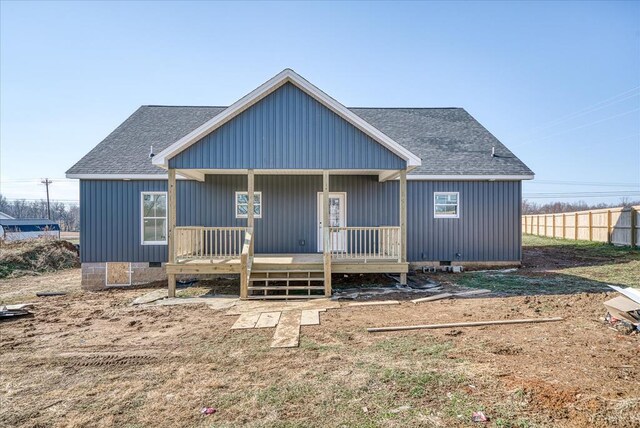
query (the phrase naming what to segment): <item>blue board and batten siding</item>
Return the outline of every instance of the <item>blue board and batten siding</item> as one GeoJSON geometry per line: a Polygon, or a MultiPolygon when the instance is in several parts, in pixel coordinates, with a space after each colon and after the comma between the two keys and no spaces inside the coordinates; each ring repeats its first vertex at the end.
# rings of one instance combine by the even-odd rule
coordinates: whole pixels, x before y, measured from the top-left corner
{"type": "Polygon", "coordinates": [[[380,144],[294,85],[287,83],[222,126],[169,160],[169,168],[212,169],[343,169],[397,170],[406,168],[406,162],[388,149],[380,144]]]}
{"type": "MultiPolygon", "coordinates": [[[[407,192],[407,255],[409,261],[519,261],[521,257],[520,203],[521,199],[521,183],[517,181],[409,181],[407,192]],[[460,191],[460,219],[436,219],[433,215],[433,193],[440,191],[460,191]]],[[[80,188],[81,208],[81,262],[161,262],[167,260],[167,247],[163,245],[141,245],[140,220],[141,191],[166,191],[166,180],[81,180],[80,188]]],[[[256,176],[255,191],[262,191],[263,217],[255,220],[255,252],[260,253],[294,253],[317,252],[317,192],[322,191],[322,178],[318,176],[256,176]]],[[[246,190],[247,178],[241,175],[208,175],[205,182],[179,180],[177,186],[177,225],[226,226],[246,226],[246,219],[235,219],[234,192],[246,190]]],[[[347,192],[347,226],[373,226],[398,225],[398,181],[379,183],[376,176],[330,176],[331,192],[347,192]]]]}

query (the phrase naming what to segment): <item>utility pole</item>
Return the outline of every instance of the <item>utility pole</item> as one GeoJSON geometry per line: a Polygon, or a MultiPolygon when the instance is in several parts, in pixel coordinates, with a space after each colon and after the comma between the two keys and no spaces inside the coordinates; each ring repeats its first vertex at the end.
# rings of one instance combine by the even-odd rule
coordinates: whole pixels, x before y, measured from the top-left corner
{"type": "Polygon", "coordinates": [[[47,178],[46,178],[40,182],[46,186],[47,202],[47,216],[49,220],[51,220],[50,209],[49,187],[49,184],[52,184],[52,181],[47,178]]]}

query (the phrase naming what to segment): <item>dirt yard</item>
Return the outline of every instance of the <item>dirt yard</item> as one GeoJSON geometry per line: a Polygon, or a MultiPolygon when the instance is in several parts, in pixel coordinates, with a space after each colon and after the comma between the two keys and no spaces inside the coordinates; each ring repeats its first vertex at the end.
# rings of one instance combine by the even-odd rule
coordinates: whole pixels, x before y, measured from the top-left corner
{"type": "MultiPolygon", "coordinates": [[[[415,305],[405,300],[399,305],[331,309],[321,315],[321,326],[302,326],[300,349],[270,349],[273,329],[230,331],[236,318],[204,305],[131,307],[130,301],[151,289],[112,290],[98,293],[81,293],[79,270],[0,281],[0,302],[37,301],[33,317],[0,323],[0,426],[217,426],[357,426],[416,427],[421,426],[572,427],[640,427],[640,336],[622,334],[599,321],[605,314],[602,302],[616,293],[584,292],[584,286],[601,287],[609,269],[620,272],[621,281],[639,279],[632,271],[640,261],[639,252],[575,246],[561,248],[544,240],[525,247],[525,268],[515,272],[483,272],[429,276],[445,283],[469,287],[496,284],[495,294],[487,298],[443,300],[415,305]],[[366,327],[479,320],[547,317],[562,316],[566,321],[552,323],[367,334],[366,327]],[[35,298],[35,291],[68,290],[67,296],[35,298]],[[483,411],[491,420],[486,424],[470,422],[473,411],[483,411]],[[214,415],[202,416],[199,411],[207,405],[218,410],[214,415]],[[572,252],[571,260],[556,259],[564,251],[572,252]],[[554,286],[553,277],[562,282],[554,286]]],[[[413,281],[426,279],[420,274],[413,281]]]]}

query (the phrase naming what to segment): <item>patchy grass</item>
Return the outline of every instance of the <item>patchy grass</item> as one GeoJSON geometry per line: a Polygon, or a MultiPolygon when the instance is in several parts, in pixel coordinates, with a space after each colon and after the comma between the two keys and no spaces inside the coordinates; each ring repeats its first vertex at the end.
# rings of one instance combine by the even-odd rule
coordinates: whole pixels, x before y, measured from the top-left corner
{"type": "Polygon", "coordinates": [[[516,272],[506,273],[474,272],[465,272],[455,279],[455,283],[461,286],[472,288],[487,289],[500,294],[511,295],[523,295],[528,294],[532,295],[545,294],[562,294],[586,292],[605,292],[609,290],[603,283],[578,277],[563,275],[538,275],[532,276],[516,272]]]}
{"type": "Polygon", "coordinates": [[[523,266],[515,271],[509,270],[470,271],[455,275],[439,274],[437,280],[465,287],[489,289],[498,294],[511,295],[565,294],[589,292],[588,293],[609,291],[607,284],[640,287],[640,251],[625,247],[618,247],[606,244],[584,241],[573,241],[527,235],[523,236],[523,266]]]}
{"type": "MultiPolygon", "coordinates": [[[[604,313],[602,302],[615,293],[568,293],[602,286],[597,269],[631,269],[638,262],[637,252],[587,243],[570,243],[536,238],[533,246],[527,241],[524,266],[515,272],[470,272],[440,276],[459,285],[487,288],[510,294],[561,294],[445,300],[416,305],[406,301],[396,305],[333,309],[321,314],[321,325],[302,327],[299,349],[270,349],[274,329],[229,330],[236,318],[202,305],[168,307],[130,307],[130,301],[146,291],[128,289],[89,293],[79,290],[80,270],[0,281],[0,301],[36,301],[34,317],[3,323],[0,345],[0,395],[0,426],[41,426],[338,427],[465,427],[470,426],[515,427],[640,426],[637,381],[640,375],[638,363],[638,335],[624,336],[597,321],[604,313]],[[499,326],[370,334],[366,327],[499,319],[531,318],[541,316],[563,316],[563,322],[514,326],[499,326]],[[68,295],[37,300],[35,290],[68,289],[68,295]],[[489,424],[472,424],[471,413],[482,410],[490,419],[489,424]],[[202,416],[199,410],[206,405],[218,409],[214,415],[202,416]],[[596,269],[580,276],[575,269],[596,269]]],[[[199,295],[208,289],[201,283],[180,293],[199,295]]]]}

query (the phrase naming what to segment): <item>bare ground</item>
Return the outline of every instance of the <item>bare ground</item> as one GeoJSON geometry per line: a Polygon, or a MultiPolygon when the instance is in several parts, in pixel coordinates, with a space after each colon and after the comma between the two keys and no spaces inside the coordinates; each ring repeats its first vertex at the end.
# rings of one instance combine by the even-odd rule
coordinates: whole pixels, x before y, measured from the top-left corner
{"type": "Polygon", "coordinates": [[[33,317],[0,324],[0,426],[387,426],[391,427],[434,426],[471,426],[471,412],[481,410],[490,418],[489,426],[629,427],[640,426],[640,341],[637,335],[624,335],[599,321],[605,312],[601,302],[616,293],[583,293],[446,300],[417,305],[404,301],[401,305],[334,309],[322,314],[320,326],[302,327],[301,346],[296,349],[270,349],[273,329],[229,331],[236,318],[202,305],[184,306],[130,307],[131,299],[150,290],[114,290],[97,293],[80,292],[78,269],[53,274],[0,281],[0,300],[30,301],[35,291],[65,289],[72,292],[65,296],[39,299],[33,317]],[[566,321],[556,323],[368,334],[365,327],[532,317],[564,316],[566,321]],[[202,416],[199,411],[204,405],[218,409],[214,415],[202,416]]]}

